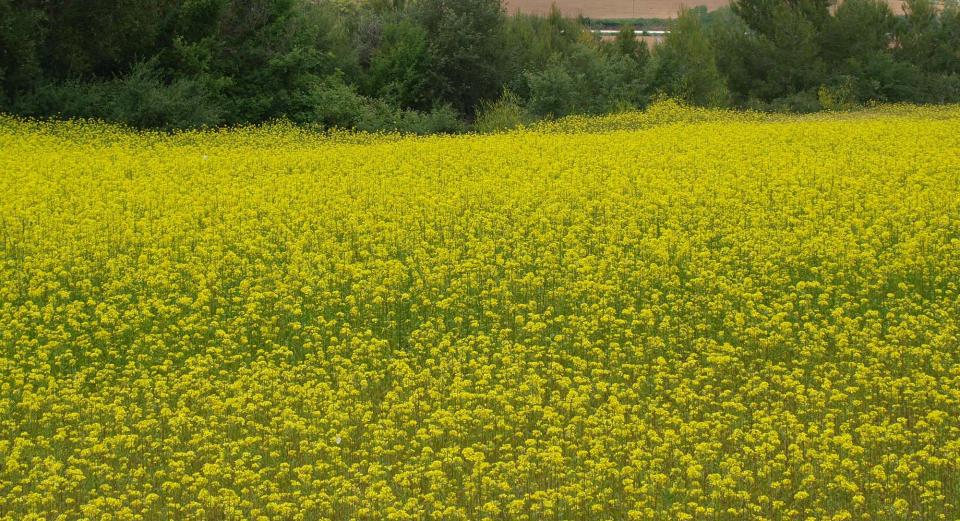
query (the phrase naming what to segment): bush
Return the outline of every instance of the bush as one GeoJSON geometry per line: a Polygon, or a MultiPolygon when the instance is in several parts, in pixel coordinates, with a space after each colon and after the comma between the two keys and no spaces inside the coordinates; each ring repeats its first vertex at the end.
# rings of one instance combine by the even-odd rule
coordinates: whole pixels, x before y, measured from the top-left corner
{"type": "Polygon", "coordinates": [[[331,50],[335,45],[329,40],[335,21],[326,10],[325,4],[292,0],[230,0],[220,19],[212,54],[206,66],[212,73],[229,79],[225,95],[228,105],[229,122],[260,121],[285,117],[297,122],[307,121],[313,111],[311,104],[313,90],[319,81],[336,71],[339,64],[331,50]]]}
{"type": "Polygon", "coordinates": [[[522,105],[520,99],[509,90],[505,90],[503,94],[497,101],[492,103],[486,102],[482,103],[474,125],[475,130],[482,133],[489,133],[513,129],[526,124],[530,122],[530,117],[522,105]]]}
{"type": "Polygon", "coordinates": [[[819,108],[826,110],[848,110],[854,108],[855,104],[855,100],[852,86],[853,82],[851,78],[847,78],[846,80],[836,85],[831,86],[823,85],[817,90],[817,96],[819,108]]]}
{"type": "Polygon", "coordinates": [[[541,117],[561,117],[576,112],[578,104],[578,91],[574,79],[557,56],[546,68],[541,71],[527,73],[527,81],[530,93],[529,108],[532,113],[541,117]]]}
{"type": "Polygon", "coordinates": [[[440,106],[425,112],[399,108],[380,99],[361,96],[354,87],[347,85],[341,75],[334,75],[317,84],[312,93],[311,102],[314,109],[312,121],[328,128],[354,129],[369,132],[396,131],[420,134],[462,132],[464,127],[457,112],[448,105],[440,106]]]}
{"type": "Polygon", "coordinates": [[[526,73],[529,96],[528,108],[532,114],[541,117],[560,117],[576,113],[599,114],[612,112],[627,107],[639,107],[645,105],[647,98],[647,89],[643,76],[643,66],[634,58],[617,53],[606,53],[598,46],[581,43],[572,47],[567,55],[556,54],[545,69],[526,73]]]}
{"type": "Polygon", "coordinates": [[[223,85],[221,81],[206,77],[180,78],[168,84],[161,81],[151,63],[142,63],[135,66],[130,75],[111,81],[89,82],[72,81],[47,84],[20,98],[14,108],[17,113],[41,117],[88,118],[119,122],[136,128],[181,129],[219,125],[224,122],[224,112],[220,95],[223,85]]]}
{"type": "Polygon", "coordinates": [[[646,65],[650,58],[650,51],[645,41],[637,38],[632,25],[628,24],[624,24],[613,42],[607,45],[607,49],[613,49],[616,53],[634,60],[641,66],[646,65]]]}
{"type": "Polygon", "coordinates": [[[462,120],[460,115],[451,105],[442,105],[427,111],[401,110],[398,124],[392,129],[387,128],[383,130],[397,130],[401,132],[420,134],[448,134],[461,133],[466,130],[466,126],[462,120]]]}
{"type": "Polygon", "coordinates": [[[818,95],[818,88],[796,93],[773,100],[766,108],[778,112],[810,113],[819,111],[824,108],[820,104],[820,99],[818,95]]]}
{"type": "Polygon", "coordinates": [[[521,14],[509,17],[506,22],[503,40],[506,56],[504,88],[508,89],[522,99],[528,99],[530,94],[527,79],[529,73],[542,71],[558,56],[569,55],[574,46],[582,43],[584,38],[590,38],[584,27],[571,19],[564,18],[554,5],[549,15],[545,17],[521,14]]]}

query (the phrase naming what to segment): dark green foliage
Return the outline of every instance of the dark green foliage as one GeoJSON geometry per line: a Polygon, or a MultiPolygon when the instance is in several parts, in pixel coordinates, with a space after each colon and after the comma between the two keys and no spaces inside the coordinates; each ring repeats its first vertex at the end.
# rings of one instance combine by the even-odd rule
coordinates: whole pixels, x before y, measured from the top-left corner
{"type": "Polygon", "coordinates": [[[353,129],[372,132],[389,131],[400,131],[420,134],[461,132],[464,128],[458,113],[448,106],[440,106],[425,112],[399,108],[380,99],[364,97],[356,92],[355,88],[345,83],[341,75],[334,75],[325,80],[314,89],[311,100],[314,110],[311,120],[326,127],[353,129]]]}
{"type": "Polygon", "coordinates": [[[789,33],[791,28],[782,26],[784,21],[783,14],[788,12],[798,19],[810,24],[814,31],[819,31],[829,22],[830,16],[829,10],[832,0],[736,0],[731,5],[733,12],[739,16],[751,29],[772,39],[776,39],[776,34],[785,30],[789,33]]]}
{"type": "Polygon", "coordinates": [[[92,77],[105,78],[129,72],[135,63],[153,54],[162,38],[167,20],[176,13],[177,5],[176,0],[25,0],[20,5],[30,5],[43,12],[45,37],[40,46],[47,79],[87,79],[92,77]]]}
{"type": "Polygon", "coordinates": [[[634,27],[630,25],[624,25],[621,29],[612,45],[613,50],[623,56],[628,57],[636,61],[638,65],[642,67],[646,65],[650,58],[650,52],[646,42],[636,36],[634,27]]]}
{"type": "Polygon", "coordinates": [[[835,76],[834,82],[847,80],[850,90],[851,100],[857,103],[869,101],[891,102],[898,101],[908,101],[921,102],[926,101],[917,95],[917,81],[921,73],[913,65],[895,60],[890,52],[875,52],[847,60],[840,70],[846,73],[842,76],[835,76]]]}
{"type": "Polygon", "coordinates": [[[717,68],[714,52],[697,13],[685,9],[671,27],[671,31],[663,44],[656,49],[652,64],[652,82],[654,88],[670,96],[692,104],[708,106],[723,106],[728,103],[729,95],[727,87],[717,68]]]}
{"type": "Polygon", "coordinates": [[[849,61],[868,60],[878,54],[885,54],[890,47],[891,37],[896,27],[897,21],[887,2],[880,0],[846,0],[838,6],[829,26],[821,38],[824,59],[830,64],[842,64],[849,61]]]}
{"type": "Polygon", "coordinates": [[[828,6],[824,0],[737,0],[732,5],[732,10],[744,23],[747,34],[735,37],[728,35],[717,42],[720,53],[728,56],[718,61],[733,67],[742,77],[732,79],[731,83],[737,87],[741,98],[754,98],[768,102],[781,98],[786,98],[815,89],[823,82],[826,68],[820,54],[820,31],[829,21],[828,6]]]}
{"type": "Polygon", "coordinates": [[[514,65],[515,69],[536,69],[544,67],[555,54],[565,55],[569,53],[576,44],[583,42],[587,34],[584,28],[572,19],[564,18],[555,5],[546,17],[520,14],[511,17],[506,21],[504,40],[509,64],[514,65]]]}
{"type": "Polygon", "coordinates": [[[705,28],[714,50],[717,68],[725,79],[734,103],[740,105],[749,105],[757,103],[758,78],[764,74],[769,61],[765,52],[759,50],[768,44],[747,26],[744,21],[730,10],[726,9],[715,14],[715,20],[705,28]]]}
{"type": "Polygon", "coordinates": [[[634,57],[613,53],[605,53],[599,46],[583,44],[573,45],[568,55],[556,54],[544,70],[526,73],[529,90],[529,108],[534,115],[555,117],[578,113],[597,114],[609,112],[622,108],[640,106],[645,100],[646,93],[642,67],[634,57]]]}
{"type": "Polygon", "coordinates": [[[365,83],[367,94],[389,100],[403,108],[428,109],[432,106],[431,59],[426,30],[409,19],[401,19],[384,27],[381,44],[370,60],[365,83]]]}
{"type": "Polygon", "coordinates": [[[947,75],[960,74],[960,6],[955,2],[948,2],[941,10],[930,0],[907,0],[907,14],[898,28],[897,33],[899,44],[897,51],[898,58],[915,65],[923,72],[947,75]]]}
{"type": "Polygon", "coordinates": [[[821,37],[823,58],[832,72],[823,88],[823,93],[832,93],[832,99],[846,98],[851,102],[910,100],[910,92],[915,88],[910,84],[916,77],[916,72],[910,64],[896,61],[891,50],[891,38],[897,26],[897,20],[887,3],[879,0],[847,0],[838,7],[834,16],[821,37]]]}
{"type": "Polygon", "coordinates": [[[938,8],[929,0],[911,0],[907,2],[907,15],[898,21],[886,2],[875,0],[847,0],[841,3],[832,15],[822,1],[739,0],[732,6],[743,26],[711,26],[711,38],[717,48],[717,62],[738,102],[780,110],[816,110],[818,103],[828,109],[875,101],[949,102],[960,98],[956,85],[960,66],[960,25],[955,4],[948,2],[944,8],[938,8]]]}
{"type": "Polygon", "coordinates": [[[542,71],[528,73],[528,80],[530,95],[529,107],[532,113],[542,117],[546,116],[551,117],[565,116],[576,111],[579,103],[576,81],[559,58],[554,60],[542,71]]]}
{"type": "Polygon", "coordinates": [[[449,103],[462,113],[472,114],[481,100],[495,98],[501,90],[506,54],[502,45],[505,16],[500,0],[418,0],[413,7],[413,17],[427,33],[430,65],[428,81],[432,88],[433,97],[449,103]]]}
{"type": "Polygon", "coordinates": [[[0,109],[16,97],[17,93],[29,89],[41,79],[43,73],[40,55],[40,45],[42,37],[44,15],[40,9],[15,5],[13,0],[0,0],[0,109]]]}
{"type": "Polygon", "coordinates": [[[506,88],[522,99],[528,99],[530,94],[527,78],[529,73],[543,71],[557,55],[568,55],[576,44],[589,37],[584,28],[573,20],[564,18],[555,7],[547,17],[517,14],[508,18],[506,23],[503,44],[507,57],[504,71],[506,88]]]}
{"type": "Polygon", "coordinates": [[[14,107],[19,113],[35,116],[53,116],[75,118],[100,118],[142,128],[177,129],[218,125],[224,121],[224,109],[219,93],[222,87],[215,78],[203,76],[177,78],[171,82],[163,82],[151,64],[143,63],[135,66],[130,74],[118,79],[89,82],[71,81],[47,84],[25,95],[14,107]]]}
{"type": "Polygon", "coordinates": [[[600,114],[616,110],[644,106],[648,94],[644,69],[650,56],[645,43],[636,39],[631,29],[626,29],[613,44],[601,44],[579,25],[565,18],[554,8],[549,16],[540,18],[519,15],[512,20],[508,33],[515,43],[509,47],[520,57],[516,61],[522,67],[522,76],[512,84],[518,94],[526,97],[529,113],[541,117],[555,117],[578,113],[600,114]]]}
{"type": "MultiPolygon", "coordinates": [[[[260,121],[279,117],[308,122],[311,114],[310,95],[315,85],[335,70],[338,64],[330,37],[335,18],[317,3],[294,0],[136,0],[97,0],[81,2],[36,2],[45,7],[39,20],[33,47],[38,51],[41,72],[33,74],[30,86],[4,82],[9,98],[20,96],[13,108],[20,112],[39,115],[80,115],[121,121],[140,126],[179,127],[260,121]]],[[[21,58],[14,79],[30,72],[29,61],[21,58]]],[[[38,9],[18,9],[22,19],[38,9]]],[[[14,31],[3,31],[4,36],[19,34],[14,31]]],[[[31,49],[30,45],[20,44],[17,49],[31,49]]]]}
{"type": "Polygon", "coordinates": [[[336,64],[326,37],[333,23],[317,5],[293,0],[231,0],[221,17],[211,62],[207,65],[214,74],[231,79],[225,90],[228,114],[240,116],[233,123],[287,117],[298,122],[310,121],[310,93],[321,80],[336,71],[336,64]]]}
{"type": "Polygon", "coordinates": [[[960,11],[955,0],[939,6],[932,0],[908,0],[907,15],[897,18],[883,0],[844,0],[831,12],[830,0],[736,0],[731,7],[708,12],[702,6],[682,13],[664,44],[650,49],[633,35],[633,28],[653,21],[622,22],[620,35],[606,43],[588,31],[589,20],[566,18],[555,8],[548,16],[505,14],[499,0],[0,0],[0,112],[46,117],[96,117],[140,127],[171,129],[259,122],[280,118],[303,124],[356,128],[370,131],[447,132],[464,130],[467,121],[484,131],[513,127],[536,118],[582,113],[596,114],[644,106],[651,96],[669,95],[697,105],[733,105],[768,110],[808,111],[846,108],[873,101],[935,103],[960,101],[960,11]]]}

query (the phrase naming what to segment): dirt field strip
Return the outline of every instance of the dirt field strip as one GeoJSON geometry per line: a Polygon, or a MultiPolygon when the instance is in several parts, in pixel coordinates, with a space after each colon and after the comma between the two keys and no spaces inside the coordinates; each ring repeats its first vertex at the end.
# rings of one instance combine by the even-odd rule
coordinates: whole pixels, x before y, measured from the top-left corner
{"type": "MultiPolygon", "coordinates": [[[[729,4],[729,0],[696,0],[692,1],[670,0],[503,0],[508,13],[512,13],[518,10],[526,13],[547,14],[554,3],[565,15],[574,17],[580,15],[591,18],[600,19],[655,18],[674,18],[682,6],[695,7],[703,4],[711,11],[729,4]]],[[[903,0],[887,0],[892,10],[898,14],[903,12],[903,0]]]]}
{"type": "MultiPolygon", "coordinates": [[[[504,3],[508,12],[520,11],[525,13],[542,14],[548,13],[554,3],[566,16],[576,16],[581,15],[592,18],[627,19],[626,18],[675,18],[682,3],[678,0],[505,0],[504,3]]],[[[728,0],[699,0],[696,5],[705,5],[711,10],[727,5],[728,0]]]]}

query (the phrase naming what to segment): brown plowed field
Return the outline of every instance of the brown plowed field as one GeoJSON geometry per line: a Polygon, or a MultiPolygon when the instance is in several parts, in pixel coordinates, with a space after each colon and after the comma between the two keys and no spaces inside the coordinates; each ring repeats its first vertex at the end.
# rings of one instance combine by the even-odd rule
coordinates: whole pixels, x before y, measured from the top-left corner
{"type": "MultiPolygon", "coordinates": [[[[509,14],[517,10],[528,13],[545,14],[549,12],[551,5],[555,3],[565,15],[572,16],[582,15],[590,18],[599,19],[648,18],[674,18],[682,5],[693,7],[700,5],[705,5],[711,10],[727,5],[729,0],[562,0],[504,0],[504,4],[509,14]]],[[[896,14],[902,12],[902,0],[887,0],[896,14]]]]}

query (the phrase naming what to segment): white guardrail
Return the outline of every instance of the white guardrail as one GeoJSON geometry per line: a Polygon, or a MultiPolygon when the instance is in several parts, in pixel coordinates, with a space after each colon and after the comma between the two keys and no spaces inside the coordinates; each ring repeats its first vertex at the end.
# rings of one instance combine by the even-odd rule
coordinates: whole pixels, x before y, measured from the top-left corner
{"type": "MultiPolygon", "coordinates": [[[[670,33],[670,31],[664,30],[634,30],[634,34],[638,36],[665,36],[670,33]]],[[[617,29],[592,29],[591,32],[595,34],[599,34],[603,36],[614,36],[620,33],[621,31],[617,29]]]]}

